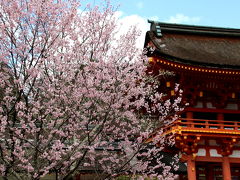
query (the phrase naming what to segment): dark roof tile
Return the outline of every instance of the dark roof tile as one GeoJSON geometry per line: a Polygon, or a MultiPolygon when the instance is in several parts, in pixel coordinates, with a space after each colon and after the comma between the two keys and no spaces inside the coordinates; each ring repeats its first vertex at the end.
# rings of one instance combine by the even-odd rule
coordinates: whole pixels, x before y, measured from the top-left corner
{"type": "Polygon", "coordinates": [[[218,28],[208,27],[171,24],[161,23],[152,22],[151,27],[151,31],[147,32],[146,40],[145,45],[151,40],[156,47],[156,51],[159,55],[170,57],[178,61],[189,64],[197,64],[202,66],[206,66],[228,68],[240,69],[240,29],[218,28]],[[160,26],[161,30],[161,36],[158,36],[154,31],[156,25],[160,26]]]}

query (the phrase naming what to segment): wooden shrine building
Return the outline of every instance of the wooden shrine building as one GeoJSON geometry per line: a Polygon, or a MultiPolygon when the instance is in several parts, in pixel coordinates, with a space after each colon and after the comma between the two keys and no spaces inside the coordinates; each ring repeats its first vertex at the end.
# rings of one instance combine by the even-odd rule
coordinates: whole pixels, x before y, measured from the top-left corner
{"type": "Polygon", "coordinates": [[[146,33],[145,47],[149,50],[148,54],[150,63],[156,74],[159,70],[173,72],[175,76],[169,76],[163,79],[162,88],[167,88],[169,93],[168,96],[174,96],[174,89],[175,83],[179,83],[180,87],[183,91],[183,102],[190,103],[182,113],[180,118],[167,127],[166,133],[173,133],[176,141],[175,146],[179,153],[182,161],[187,163],[187,179],[192,180],[235,180],[240,179],[240,29],[218,28],[212,27],[172,24],[149,21],[151,25],[150,31],[146,33]]]}

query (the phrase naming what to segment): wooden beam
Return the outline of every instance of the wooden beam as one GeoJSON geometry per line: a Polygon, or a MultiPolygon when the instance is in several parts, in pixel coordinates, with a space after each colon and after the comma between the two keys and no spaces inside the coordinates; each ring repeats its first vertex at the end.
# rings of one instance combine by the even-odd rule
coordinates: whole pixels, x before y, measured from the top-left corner
{"type": "Polygon", "coordinates": [[[210,112],[221,113],[225,114],[223,113],[232,114],[239,114],[240,112],[240,110],[233,110],[221,109],[217,109],[203,108],[199,108],[187,107],[183,110],[186,112],[210,112]]]}
{"type": "Polygon", "coordinates": [[[195,160],[198,162],[222,162],[222,160],[223,162],[222,157],[209,157],[201,156],[197,156],[195,160]]]}
{"type": "MultiPolygon", "coordinates": [[[[217,157],[201,156],[196,156],[195,161],[198,162],[219,162],[219,163],[223,162],[223,158],[221,157],[217,157]]],[[[234,158],[228,157],[229,162],[231,163],[240,164],[240,158],[234,158]]],[[[189,158],[188,155],[183,154],[181,158],[181,161],[186,162],[188,162],[189,158]]]]}

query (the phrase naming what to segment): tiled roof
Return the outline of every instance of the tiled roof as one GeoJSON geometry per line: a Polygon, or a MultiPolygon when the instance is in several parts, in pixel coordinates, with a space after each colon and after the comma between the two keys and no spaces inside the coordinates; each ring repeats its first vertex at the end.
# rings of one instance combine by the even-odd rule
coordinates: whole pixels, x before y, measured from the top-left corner
{"type": "Polygon", "coordinates": [[[201,26],[194,26],[175,24],[162,23],[158,22],[150,21],[151,25],[151,30],[147,32],[146,37],[145,44],[145,48],[150,41],[156,48],[155,53],[160,56],[165,57],[172,60],[187,64],[192,64],[202,66],[221,68],[240,69],[240,29],[221,28],[201,26]]]}

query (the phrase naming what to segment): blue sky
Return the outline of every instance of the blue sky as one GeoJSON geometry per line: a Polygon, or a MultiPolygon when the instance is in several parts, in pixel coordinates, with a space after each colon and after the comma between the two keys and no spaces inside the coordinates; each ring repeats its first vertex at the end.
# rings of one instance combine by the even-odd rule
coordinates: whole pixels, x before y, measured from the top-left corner
{"type": "MultiPolygon", "coordinates": [[[[155,20],[163,22],[196,25],[211,26],[233,28],[240,28],[240,0],[110,0],[114,6],[119,6],[117,14],[122,25],[122,29],[119,31],[126,32],[129,27],[133,25],[137,25],[142,32],[138,42],[139,48],[143,46],[145,37],[145,33],[150,29],[150,25],[147,23],[147,19],[155,20]]],[[[100,3],[104,0],[85,0],[85,2],[95,4],[95,5],[100,3]]]]}
{"type": "Polygon", "coordinates": [[[140,16],[144,18],[148,18],[155,17],[158,21],[172,22],[176,21],[176,23],[192,24],[199,25],[215,26],[226,27],[240,28],[240,0],[111,0],[115,4],[120,4],[119,10],[122,11],[124,16],[127,16],[135,14],[140,16]]]}

